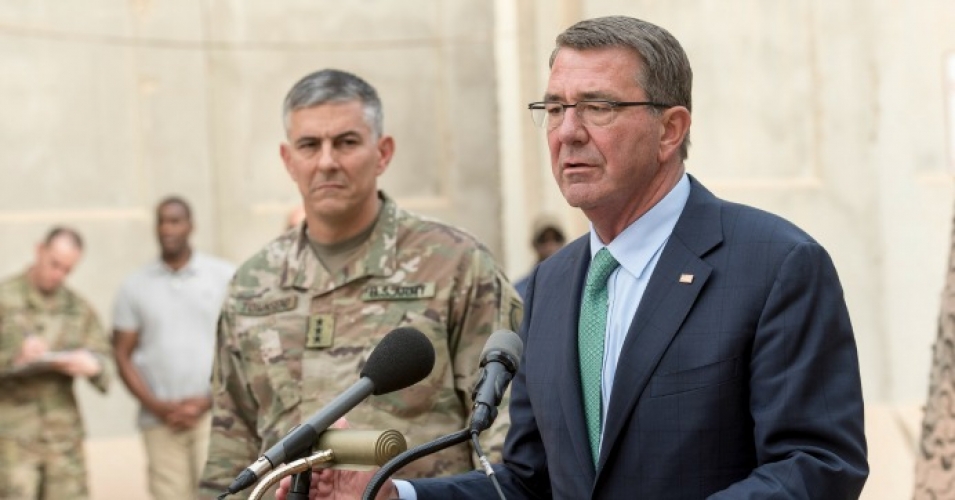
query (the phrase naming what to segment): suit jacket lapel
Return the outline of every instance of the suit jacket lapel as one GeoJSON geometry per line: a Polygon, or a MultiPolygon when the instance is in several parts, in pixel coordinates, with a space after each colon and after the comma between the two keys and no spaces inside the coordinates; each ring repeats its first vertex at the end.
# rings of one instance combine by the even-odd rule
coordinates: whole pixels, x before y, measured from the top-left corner
{"type": "Polygon", "coordinates": [[[683,212],[668,241],[654,270],[627,335],[617,367],[603,434],[598,470],[602,469],[619,436],[632,414],[656,367],[693,305],[713,269],[699,257],[723,241],[718,200],[691,177],[691,193],[683,212]],[[689,284],[680,280],[683,274],[693,276],[689,284]]]}
{"type": "MultiPolygon", "coordinates": [[[[558,340],[555,344],[556,353],[555,362],[566,369],[560,370],[560,378],[554,386],[569,388],[559,391],[560,406],[571,437],[573,449],[582,469],[589,471],[591,480],[595,474],[586,427],[581,392],[580,373],[577,343],[580,299],[590,260],[589,236],[585,236],[573,243],[578,248],[569,248],[568,257],[571,261],[565,266],[555,266],[556,269],[571,269],[573,274],[569,287],[565,285],[554,290],[553,299],[548,303],[547,312],[554,317],[546,324],[555,331],[548,333],[558,340]]],[[[562,276],[554,276],[556,280],[566,283],[562,276]]]]}

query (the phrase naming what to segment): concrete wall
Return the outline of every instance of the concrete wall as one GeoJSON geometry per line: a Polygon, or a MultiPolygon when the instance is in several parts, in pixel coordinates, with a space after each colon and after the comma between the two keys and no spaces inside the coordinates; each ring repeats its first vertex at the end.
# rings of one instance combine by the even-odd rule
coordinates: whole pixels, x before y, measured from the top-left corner
{"type": "MultiPolygon", "coordinates": [[[[955,150],[955,3],[945,0],[903,3],[887,0],[685,0],[665,2],[646,0],[433,0],[336,2],[313,0],[270,2],[187,0],[109,2],[102,0],[0,2],[0,276],[21,270],[29,261],[31,247],[52,223],[73,223],[87,236],[90,251],[70,282],[92,299],[106,321],[115,288],[128,271],[155,256],[151,209],[161,195],[180,192],[195,204],[198,248],[238,262],[279,231],[296,195],[278,157],[281,100],[288,87],[307,72],[329,65],[357,72],[378,87],[386,106],[386,128],[397,137],[397,155],[381,184],[406,207],[465,226],[487,242],[513,276],[530,268],[529,221],[542,210],[560,215],[573,235],[587,231],[586,220],[564,204],[551,179],[542,132],[532,126],[525,106],[543,93],[553,37],[581,17],[623,13],[665,26],[683,42],[695,70],[693,145],[687,168],[719,195],[776,212],[804,227],[829,249],[841,274],[858,340],[871,429],[873,472],[866,498],[903,498],[911,481],[911,456],[927,380],[952,216],[955,150]]],[[[97,498],[115,498],[117,476],[129,479],[142,492],[139,446],[133,425],[134,406],[119,382],[107,398],[80,387],[90,430],[97,498]],[[130,457],[112,463],[106,450],[124,450],[130,457]]]]}

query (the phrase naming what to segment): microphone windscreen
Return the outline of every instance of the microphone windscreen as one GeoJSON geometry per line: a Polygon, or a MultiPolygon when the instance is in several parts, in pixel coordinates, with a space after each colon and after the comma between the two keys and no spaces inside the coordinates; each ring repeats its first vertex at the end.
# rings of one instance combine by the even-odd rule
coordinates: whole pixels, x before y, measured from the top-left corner
{"type": "Polygon", "coordinates": [[[370,466],[381,466],[407,449],[406,439],[401,433],[395,430],[364,430],[342,429],[328,429],[320,435],[317,448],[333,451],[333,462],[340,464],[370,466]]]}
{"type": "Polygon", "coordinates": [[[435,353],[431,341],[422,333],[415,328],[403,327],[394,330],[385,335],[369,356],[360,374],[361,377],[368,377],[374,385],[373,395],[387,394],[410,386],[422,380],[430,374],[435,362],[435,353]]]}
{"type": "Polygon", "coordinates": [[[489,337],[481,354],[481,359],[484,360],[489,353],[493,351],[501,351],[511,355],[519,364],[523,350],[523,343],[519,335],[509,330],[503,329],[496,331],[489,337]]]}

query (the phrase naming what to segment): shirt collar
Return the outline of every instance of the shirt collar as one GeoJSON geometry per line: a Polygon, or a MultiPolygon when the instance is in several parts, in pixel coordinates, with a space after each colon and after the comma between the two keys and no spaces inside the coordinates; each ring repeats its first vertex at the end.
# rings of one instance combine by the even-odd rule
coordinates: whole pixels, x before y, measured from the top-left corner
{"type": "Polygon", "coordinates": [[[174,270],[163,261],[161,257],[154,262],[154,271],[160,274],[173,276],[177,275],[182,276],[193,275],[198,273],[199,269],[197,261],[199,257],[197,251],[193,249],[189,259],[183,267],[177,270],[174,270]]]}
{"type": "Polygon", "coordinates": [[[591,259],[601,248],[606,247],[623,268],[636,278],[642,278],[654,256],[661,250],[672,232],[684,208],[690,193],[690,185],[688,176],[686,172],[666,196],[642,216],[632,223],[612,241],[607,246],[602,243],[590,224],[590,241],[591,259]]]}

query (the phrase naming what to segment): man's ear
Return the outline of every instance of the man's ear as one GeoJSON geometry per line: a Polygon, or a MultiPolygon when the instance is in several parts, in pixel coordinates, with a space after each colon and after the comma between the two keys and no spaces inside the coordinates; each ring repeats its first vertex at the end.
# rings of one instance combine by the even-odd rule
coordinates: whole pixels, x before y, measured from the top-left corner
{"type": "Polygon", "coordinates": [[[691,122],[691,116],[689,110],[682,106],[675,106],[665,110],[661,116],[661,122],[659,160],[662,164],[672,158],[673,154],[678,154],[681,146],[690,128],[691,122]]]}
{"type": "Polygon", "coordinates": [[[290,167],[291,163],[291,157],[292,153],[291,149],[291,145],[286,142],[280,143],[280,156],[286,169],[286,170],[293,180],[296,180],[290,167]]]}
{"type": "Polygon", "coordinates": [[[392,136],[386,135],[378,140],[377,148],[378,148],[380,158],[377,169],[377,175],[380,175],[384,173],[390,163],[395,151],[395,142],[392,136]]]}

